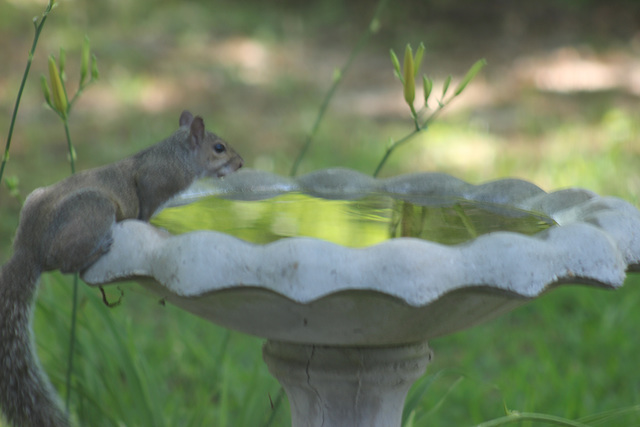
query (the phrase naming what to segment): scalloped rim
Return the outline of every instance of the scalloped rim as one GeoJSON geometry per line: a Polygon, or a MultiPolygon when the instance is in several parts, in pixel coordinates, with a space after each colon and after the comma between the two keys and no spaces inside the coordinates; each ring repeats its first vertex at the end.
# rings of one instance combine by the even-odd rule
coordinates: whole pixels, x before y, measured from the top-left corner
{"type": "Polygon", "coordinates": [[[83,277],[89,284],[99,284],[137,276],[151,276],[175,294],[184,297],[194,297],[224,289],[248,286],[270,290],[299,303],[307,303],[344,290],[366,290],[394,296],[412,306],[423,306],[456,289],[478,286],[497,288],[527,298],[535,297],[554,284],[563,283],[597,284],[612,287],[622,286],[627,270],[638,271],[640,266],[640,211],[621,199],[599,196],[587,190],[569,189],[547,193],[530,182],[514,179],[504,179],[478,185],[473,185],[445,174],[433,173],[403,175],[379,180],[348,169],[326,169],[293,179],[259,171],[244,170],[219,180],[198,183],[170,204],[175,205],[206,195],[214,194],[236,199],[252,200],[271,197],[287,192],[298,191],[321,197],[358,197],[370,192],[384,192],[399,197],[429,194],[511,205],[523,209],[541,212],[554,219],[559,225],[532,236],[503,232],[487,234],[465,244],[449,246],[411,238],[394,239],[366,248],[348,248],[321,240],[306,238],[289,238],[259,246],[218,232],[203,231],[174,236],[167,235],[146,224],[135,221],[125,221],[114,226],[114,244],[111,251],[84,273],[83,277]]]}

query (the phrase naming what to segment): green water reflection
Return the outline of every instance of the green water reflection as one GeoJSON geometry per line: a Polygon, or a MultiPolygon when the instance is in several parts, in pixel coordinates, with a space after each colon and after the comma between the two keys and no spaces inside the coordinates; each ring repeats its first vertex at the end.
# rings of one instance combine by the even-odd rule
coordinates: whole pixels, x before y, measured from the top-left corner
{"type": "Polygon", "coordinates": [[[534,234],[556,224],[552,219],[541,214],[501,205],[451,198],[411,198],[411,202],[380,194],[372,195],[356,200],[329,200],[298,193],[288,193],[277,197],[256,201],[229,200],[212,196],[184,206],[164,209],[151,222],[175,234],[199,230],[215,230],[255,243],[268,243],[282,238],[304,236],[322,239],[350,247],[362,247],[376,244],[393,237],[414,237],[446,244],[457,244],[494,231],[510,231],[526,234],[534,234]]]}

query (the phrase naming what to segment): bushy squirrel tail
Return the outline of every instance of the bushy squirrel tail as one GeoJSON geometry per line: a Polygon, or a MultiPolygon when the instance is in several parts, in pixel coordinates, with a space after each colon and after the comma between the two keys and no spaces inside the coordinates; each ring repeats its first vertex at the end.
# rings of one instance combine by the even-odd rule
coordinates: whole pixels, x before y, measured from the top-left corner
{"type": "Polygon", "coordinates": [[[17,253],[0,269],[0,407],[4,416],[10,425],[17,427],[69,427],[68,418],[60,407],[58,398],[37,358],[31,328],[32,309],[37,285],[41,272],[36,262],[27,253],[17,253]]]}

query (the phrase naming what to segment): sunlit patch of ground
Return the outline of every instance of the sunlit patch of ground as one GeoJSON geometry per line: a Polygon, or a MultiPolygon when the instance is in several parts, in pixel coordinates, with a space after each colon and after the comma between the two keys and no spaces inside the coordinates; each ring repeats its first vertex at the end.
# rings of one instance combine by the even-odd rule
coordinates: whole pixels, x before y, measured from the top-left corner
{"type": "Polygon", "coordinates": [[[566,93],[582,91],[590,91],[620,90],[636,95],[640,95],[640,59],[625,52],[608,52],[603,55],[599,55],[581,50],[572,46],[567,46],[544,54],[527,56],[517,61],[514,72],[518,78],[540,90],[566,93]]]}

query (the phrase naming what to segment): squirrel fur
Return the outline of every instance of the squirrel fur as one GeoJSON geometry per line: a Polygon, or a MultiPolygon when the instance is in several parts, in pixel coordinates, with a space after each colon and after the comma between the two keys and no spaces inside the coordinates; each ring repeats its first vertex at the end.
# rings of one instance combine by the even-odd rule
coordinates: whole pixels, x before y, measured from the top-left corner
{"type": "Polygon", "coordinates": [[[37,358],[31,330],[32,310],[38,281],[42,272],[54,270],[70,273],[83,271],[109,250],[112,243],[111,227],[116,222],[128,219],[147,221],[162,204],[179,192],[187,188],[195,179],[206,176],[223,176],[242,167],[243,160],[227,143],[214,134],[206,131],[202,119],[184,111],[180,117],[180,128],[168,138],[130,157],[109,165],[81,172],[48,187],[36,189],[28,196],[22,209],[14,243],[14,254],[0,270],[0,408],[9,424],[16,427],[69,427],[68,415],[61,409],[59,400],[37,358]]]}

